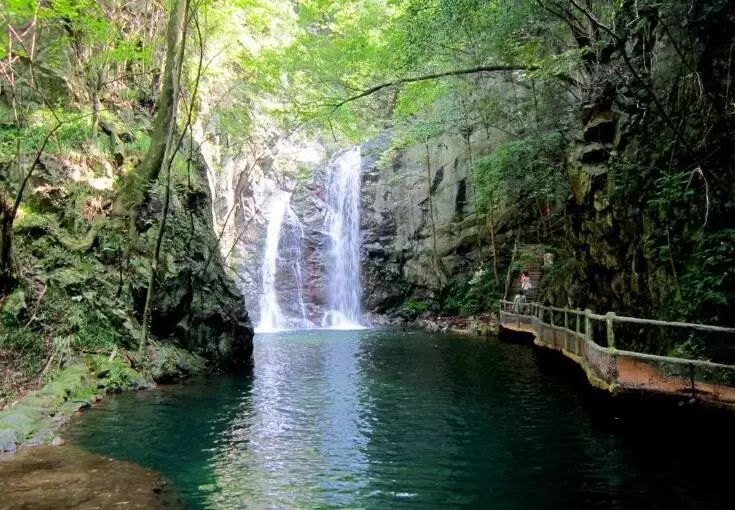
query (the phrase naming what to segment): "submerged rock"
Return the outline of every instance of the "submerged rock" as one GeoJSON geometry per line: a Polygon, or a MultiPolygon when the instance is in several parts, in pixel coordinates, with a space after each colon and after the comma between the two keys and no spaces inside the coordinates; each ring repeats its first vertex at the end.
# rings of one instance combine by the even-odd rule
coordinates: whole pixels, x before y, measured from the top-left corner
{"type": "Polygon", "coordinates": [[[158,473],[129,462],[118,461],[66,446],[58,448],[40,446],[0,456],[0,491],[2,495],[0,506],[5,509],[108,508],[118,507],[147,509],[154,508],[184,508],[183,503],[170,487],[169,483],[158,473]]]}

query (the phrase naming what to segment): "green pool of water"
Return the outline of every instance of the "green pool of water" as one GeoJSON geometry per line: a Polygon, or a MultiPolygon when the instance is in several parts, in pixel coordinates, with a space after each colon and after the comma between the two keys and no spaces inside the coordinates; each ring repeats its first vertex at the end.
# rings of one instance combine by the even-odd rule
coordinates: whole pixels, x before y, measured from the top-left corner
{"type": "Polygon", "coordinates": [[[620,413],[607,400],[589,397],[574,369],[560,358],[522,345],[507,344],[492,340],[384,331],[329,332],[311,331],[256,336],[253,371],[249,375],[201,378],[180,385],[114,397],[76,419],[66,434],[71,442],[88,450],[155,469],[169,478],[191,508],[352,508],[627,509],[730,508],[728,490],[733,476],[731,437],[694,418],[688,406],[665,414],[656,411],[620,413]],[[719,459],[730,467],[717,469],[719,459]]]}

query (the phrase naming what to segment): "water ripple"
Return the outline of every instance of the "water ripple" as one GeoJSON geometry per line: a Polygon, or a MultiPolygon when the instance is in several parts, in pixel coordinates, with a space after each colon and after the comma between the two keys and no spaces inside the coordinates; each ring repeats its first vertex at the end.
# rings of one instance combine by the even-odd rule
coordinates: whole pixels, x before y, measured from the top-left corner
{"type": "Polygon", "coordinates": [[[74,444],[160,470],[171,478],[193,508],[490,508],[513,509],[560,508],[724,508],[724,474],[709,469],[696,459],[683,459],[669,446],[672,439],[701,448],[696,439],[672,428],[669,434],[637,429],[627,436],[589,412],[576,385],[528,347],[468,338],[434,337],[414,333],[324,331],[262,335],[256,340],[254,373],[244,378],[208,378],[178,387],[120,396],[78,419],[70,433],[74,444]]]}

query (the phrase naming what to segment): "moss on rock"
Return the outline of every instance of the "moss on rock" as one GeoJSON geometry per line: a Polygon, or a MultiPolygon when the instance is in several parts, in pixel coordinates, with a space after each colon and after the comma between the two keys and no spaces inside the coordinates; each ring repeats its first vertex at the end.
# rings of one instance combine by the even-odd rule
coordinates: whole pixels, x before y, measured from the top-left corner
{"type": "Polygon", "coordinates": [[[207,361],[202,357],[172,345],[163,345],[150,348],[147,358],[136,369],[132,365],[138,362],[133,353],[121,353],[110,356],[92,354],[71,362],[40,390],[31,391],[13,405],[0,412],[0,451],[12,451],[21,445],[51,444],[55,441],[57,428],[77,412],[100,400],[105,393],[114,393],[126,390],[139,390],[149,388],[158,383],[170,382],[205,372],[208,368],[207,361]]]}

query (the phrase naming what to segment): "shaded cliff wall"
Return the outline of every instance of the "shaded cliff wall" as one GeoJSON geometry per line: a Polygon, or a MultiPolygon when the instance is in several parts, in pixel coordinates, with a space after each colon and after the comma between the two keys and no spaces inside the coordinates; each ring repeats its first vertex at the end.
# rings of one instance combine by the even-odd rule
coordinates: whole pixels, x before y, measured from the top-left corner
{"type": "MultiPolygon", "coordinates": [[[[451,287],[462,286],[479,270],[488,269],[492,263],[490,224],[487,214],[477,211],[474,169],[475,163],[512,137],[508,131],[476,124],[467,138],[458,126],[448,126],[443,133],[430,139],[425,143],[399,146],[390,132],[363,146],[363,206],[365,303],[367,310],[378,313],[393,313],[408,300],[437,301],[451,287]]],[[[512,204],[505,204],[495,212],[494,229],[498,258],[506,263],[513,244],[512,219],[514,212],[512,204]]],[[[504,76],[486,80],[485,92],[490,97],[511,104],[529,92],[518,76],[504,76]]]]}
{"type": "MultiPolygon", "coordinates": [[[[14,98],[7,86],[0,87],[0,188],[14,198],[23,174],[29,169],[40,145],[36,136],[52,131],[57,116],[65,121],[38,160],[13,225],[17,286],[0,303],[0,373],[16,371],[39,380],[65,359],[81,351],[101,352],[136,348],[141,335],[142,314],[165,191],[164,175],[153,185],[134,234],[127,219],[114,216],[111,202],[126,192],[118,186],[141,161],[150,143],[151,122],[159,90],[149,73],[122,73],[113,65],[100,78],[111,78],[103,94],[93,94],[85,74],[98,49],[72,32],[62,30],[59,21],[51,18],[41,31],[24,31],[24,37],[33,37],[39,49],[33,67],[43,71],[34,88],[23,84],[22,105],[28,118],[39,119],[27,126],[15,121],[12,107],[14,98]],[[19,139],[20,163],[15,152],[5,150],[11,142],[14,148],[19,139]],[[48,110],[50,101],[56,111],[52,117],[48,110]]],[[[241,292],[225,273],[222,257],[210,254],[215,242],[210,195],[196,148],[182,149],[174,161],[171,186],[172,198],[153,303],[151,328],[158,341],[176,344],[206,357],[214,367],[230,369],[248,364],[252,350],[252,330],[241,292]]],[[[130,2],[116,14],[136,27],[145,24],[153,37],[165,27],[165,13],[147,7],[145,2],[130,2]]],[[[19,82],[28,83],[29,66],[21,64],[15,68],[19,82]]],[[[162,45],[153,55],[154,64],[162,62],[162,45]]]]}
{"type": "MultiPolygon", "coordinates": [[[[666,2],[641,6],[636,2],[624,2],[615,23],[620,39],[607,41],[608,47],[578,69],[572,94],[559,100],[568,104],[573,123],[548,126],[568,140],[563,163],[564,178],[571,192],[563,208],[564,228],[545,241],[558,260],[544,278],[545,298],[560,304],[635,315],[731,323],[735,283],[730,246],[735,242],[732,201],[735,163],[731,147],[735,118],[732,100],[732,54],[735,14],[730,1],[692,3],[666,2]]],[[[469,155],[461,136],[444,135],[429,141],[427,165],[426,147],[404,147],[365,171],[366,297],[370,309],[390,311],[408,298],[435,297],[447,279],[466,280],[487,256],[473,244],[478,232],[485,249],[489,245],[488,233],[474,219],[469,155]],[[442,271],[438,275],[433,263],[434,234],[442,271]]],[[[499,242],[507,255],[509,224],[522,230],[528,225],[513,216],[512,203],[498,217],[499,242]]],[[[486,140],[473,131],[472,155],[491,153],[504,139],[486,140]]],[[[521,231],[521,242],[535,242],[521,231]]]]}
{"type": "Polygon", "coordinates": [[[623,13],[620,26],[629,27],[625,47],[629,63],[619,53],[600,65],[593,84],[582,97],[579,118],[581,123],[567,154],[567,165],[573,196],[567,207],[568,227],[566,240],[577,265],[576,274],[569,276],[568,301],[600,310],[615,310],[641,315],[700,320],[731,321],[726,311],[733,296],[732,258],[723,248],[733,242],[733,170],[735,163],[731,146],[735,119],[730,96],[735,17],[731,2],[703,2],[690,6],[683,3],[659,4],[636,12],[631,4],[623,13]]]}

